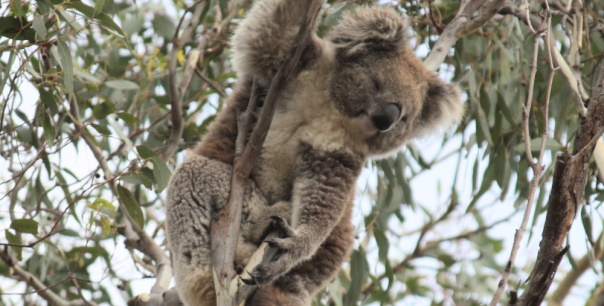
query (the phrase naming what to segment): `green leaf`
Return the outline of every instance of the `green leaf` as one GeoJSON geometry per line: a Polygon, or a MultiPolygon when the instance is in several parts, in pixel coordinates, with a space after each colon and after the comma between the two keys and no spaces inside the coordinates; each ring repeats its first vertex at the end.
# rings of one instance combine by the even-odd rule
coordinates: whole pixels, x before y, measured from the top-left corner
{"type": "Polygon", "coordinates": [[[10,228],[14,229],[16,231],[22,233],[27,233],[35,235],[39,234],[38,233],[38,222],[34,220],[30,219],[16,219],[11,222],[10,228]]]}
{"type": "MultiPolygon", "coordinates": [[[[174,23],[171,18],[166,15],[162,13],[157,13],[152,21],[152,25],[155,33],[164,38],[168,39],[172,39],[175,33],[176,29],[174,23]]],[[[220,0],[221,3],[226,1],[220,0]]]]}
{"type": "Polygon", "coordinates": [[[42,125],[43,129],[43,133],[44,137],[49,145],[55,144],[54,143],[56,135],[56,130],[52,118],[47,114],[46,109],[43,105],[39,109],[39,113],[38,113],[40,124],[42,125]]]}
{"type": "Polygon", "coordinates": [[[130,174],[126,174],[121,176],[120,179],[124,182],[132,184],[141,184],[145,186],[149,191],[152,187],[153,182],[147,177],[145,175],[141,174],[132,173],[130,174]]]}
{"type": "Polygon", "coordinates": [[[589,242],[592,243],[594,242],[593,237],[592,222],[590,214],[587,209],[586,206],[588,205],[582,205],[581,214],[581,218],[584,230],[585,230],[586,235],[589,242]]]}
{"type": "Polygon", "coordinates": [[[27,6],[24,11],[24,9],[21,1],[10,1],[10,5],[14,16],[25,18],[27,13],[27,6]]]}
{"type": "Polygon", "coordinates": [[[166,166],[165,162],[157,156],[153,156],[155,157],[151,157],[153,164],[153,174],[156,181],[156,190],[158,193],[163,191],[168,185],[171,175],[170,169],[166,166]]]}
{"type": "Polygon", "coordinates": [[[14,16],[2,16],[0,19],[0,35],[5,37],[17,40],[24,40],[35,41],[36,31],[29,26],[30,22],[23,18],[18,18],[14,16]]]}
{"type": "Polygon", "coordinates": [[[54,115],[58,113],[58,108],[57,103],[55,99],[55,97],[52,93],[41,87],[39,87],[38,90],[39,91],[40,99],[45,106],[49,109],[52,115],[54,115]]]}
{"type": "MultiPolygon", "coordinates": [[[[562,150],[563,146],[556,140],[551,138],[547,138],[545,144],[545,150],[549,150],[551,151],[558,152],[562,150]]],[[[529,142],[530,146],[531,152],[538,153],[541,147],[542,140],[541,136],[533,139],[529,142]]],[[[518,153],[522,153],[526,152],[526,147],[523,141],[514,147],[514,150],[518,152],[518,153]]]]}
{"type": "Polygon", "coordinates": [[[136,149],[138,153],[141,158],[146,159],[157,156],[157,154],[152,150],[148,147],[144,145],[140,145],[136,147],[136,149]]]}
{"type": "Polygon", "coordinates": [[[114,211],[117,209],[116,208],[110,201],[101,198],[94,200],[92,203],[88,204],[88,206],[89,208],[94,210],[99,211],[102,209],[106,209],[109,210],[114,211]]]}
{"type": "Polygon", "coordinates": [[[36,143],[33,140],[33,136],[31,132],[30,128],[24,126],[20,126],[15,129],[15,130],[17,134],[17,139],[23,143],[27,143],[33,145],[36,143]]]}
{"type": "Polygon", "coordinates": [[[101,219],[100,221],[102,230],[102,234],[101,236],[102,238],[106,238],[109,234],[111,234],[115,233],[116,229],[114,224],[114,220],[104,215],[101,215],[101,219]]]}
{"type": "Polygon", "coordinates": [[[379,229],[374,229],[374,236],[379,249],[378,253],[378,257],[382,262],[386,262],[388,261],[387,254],[388,256],[389,246],[389,242],[383,230],[379,229]]]}
{"type": "Polygon", "coordinates": [[[121,119],[129,125],[133,125],[139,122],[139,119],[132,115],[128,113],[124,112],[118,112],[120,113],[116,113],[116,116],[121,119]]]}
{"type": "Polygon", "coordinates": [[[58,40],[57,45],[57,49],[59,56],[58,61],[60,64],[63,71],[63,83],[68,93],[73,95],[73,89],[74,91],[73,82],[73,64],[71,55],[71,51],[67,45],[64,40],[58,40]]]}
{"type": "Polygon", "coordinates": [[[490,146],[493,146],[493,140],[492,140],[488,121],[486,117],[485,111],[482,109],[479,103],[476,103],[477,107],[477,112],[476,110],[477,118],[477,129],[479,129],[482,133],[486,140],[490,146]]]}
{"type": "Polygon", "coordinates": [[[142,228],[144,224],[144,216],[141,207],[130,190],[127,189],[120,185],[118,185],[117,188],[120,202],[126,210],[128,214],[137,225],[142,228]]]}
{"type": "MultiPolygon", "coordinates": [[[[42,41],[46,40],[47,35],[47,31],[42,18],[40,15],[35,15],[34,18],[32,25],[36,33],[36,40],[38,41],[42,41]]],[[[17,2],[21,2],[19,1],[14,1],[17,2]]]]}
{"type": "Polygon", "coordinates": [[[105,101],[101,103],[94,106],[93,111],[93,115],[97,120],[105,119],[109,114],[114,113],[115,109],[115,105],[110,101],[105,101]]]}
{"type": "Polygon", "coordinates": [[[103,135],[111,135],[111,132],[106,126],[98,124],[92,123],[91,122],[91,126],[98,132],[103,135]]]}
{"type": "Polygon", "coordinates": [[[477,193],[473,195],[473,198],[466,210],[466,213],[471,212],[475,205],[484,193],[489,190],[495,178],[496,170],[495,172],[495,167],[492,162],[487,168],[484,174],[481,186],[477,193]]]}
{"type": "Polygon", "coordinates": [[[95,17],[98,16],[99,13],[101,13],[105,2],[105,0],[96,0],[95,3],[94,11],[94,15],[95,17]]]}
{"type": "Polygon", "coordinates": [[[344,298],[344,305],[356,305],[360,295],[362,287],[366,280],[368,276],[369,272],[367,264],[365,252],[361,249],[354,251],[352,255],[350,265],[351,275],[351,282],[350,287],[346,294],[344,298]]]}
{"type": "MultiPolygon", "coordinates": [[[[22,244],[19,236],[16,235],[11,232],[9,229],[5,230],[5,236],[9,244],[14,244],[18,245],[22,244]]],[[[24,248],[20,247],[12,246],[11,249],[16,253],[18,261],[22,260],[22,249],[24,248]]]]}
{"type": "Polygon", "coordinates": [[[65,7],[71,7],[75,9],[83,14],[90,19],[94,19],[99,20],[101,25],[107,29],[114,32],[124,38],[126,37],[125,33],[122,30],[115,22],[111,17],[104,13],[99,13],[98,16],[95,16],[96,9],[84,4],[80,1],[71,1],[69,2],[64,2],[65,7]]]}
{"type": "Polygon", "coordinates": [[[128,80],[113,80],[105,82],[105,85],[112,88],[120,90],[138,90],[139,88],[138,84],[128,80]]]}

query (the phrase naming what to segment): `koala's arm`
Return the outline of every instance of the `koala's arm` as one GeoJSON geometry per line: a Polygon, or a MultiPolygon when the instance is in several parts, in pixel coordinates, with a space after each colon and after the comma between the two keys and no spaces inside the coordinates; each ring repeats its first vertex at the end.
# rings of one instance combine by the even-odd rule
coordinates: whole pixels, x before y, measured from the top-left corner
{"type": "Polygon", "coordinates": [[[317,250],[330,234],[342,217],[353,197],[355,182],[362,167],[363,160],[362,158],[344,150],[325,152],[315,150],[309,145],[302,144],[301,148],[296,176],[293,188],[291,226],[283,219],[275,218],[276,227],[281,231],[282,238],[274,238],[266,240],[270,246],[277,248],[281,251],[276,260],[259,266],[250,274],[257,283],[268,283],[289,271],[301,262],[309,259],[316,254],[317,250]]]}
{"type": "MultiPolygon", "coordinates": [[[[232,60],[236,73],[258,77],[261,85],[267,86],[285,59],[291,52],[295,44],[295,38],[310,1],[319,5],[323,4],[323,0],[260,0],[255,3],[237,29],[232,39],[233,56],[232,60]]],[[[314,35],[315,25],[311,30],[313,34],[308,46],[305,46],[304,54],[302,60],[308,59],[318,52],[319,39],[314,35]]]]}

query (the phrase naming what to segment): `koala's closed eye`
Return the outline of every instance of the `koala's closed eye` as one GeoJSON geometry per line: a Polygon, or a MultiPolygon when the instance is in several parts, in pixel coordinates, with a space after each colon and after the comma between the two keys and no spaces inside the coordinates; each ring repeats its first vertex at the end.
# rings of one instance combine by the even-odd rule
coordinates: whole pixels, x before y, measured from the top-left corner
{"type": "Polygon", "coordinates": [[[377,92],[381,91],[381,90],[383,87],[381,81],[376,78],[372,78],[372,81],[374,88],[377,92]]]}

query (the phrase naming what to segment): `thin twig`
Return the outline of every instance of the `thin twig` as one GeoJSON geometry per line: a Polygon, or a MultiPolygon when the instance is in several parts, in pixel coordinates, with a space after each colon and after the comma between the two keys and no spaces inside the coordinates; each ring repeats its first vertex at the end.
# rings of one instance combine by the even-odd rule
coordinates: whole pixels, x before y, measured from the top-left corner
{"type": "MultiPolygon", "coordinates": [[[[514,213],[504,218],[499,220],[487,226],[481,226],[471,231],[453,236],[430,241],[422,244],[416,243],[415,249],[400,262],[392,267],[391,272],[393,274],[399,273],[408,267],[412,260],[423,257],[426,252],[439,247],[444,242],[454,241],[458,240],[469,239],[476,235],[483,233],[504,222],[508,221],[515,213],[514,213]]],[[[371,293],[380,282],[380,280],[387,278],[389,274],[385,273],[374,278],[378,281],[371,280],[363,286],[361,292],[366,295],[371,293]]]]}
{"type": "Polygon", "coordinates": [[[178,53],[185,44],[190,41],[192,32],[200,21],[201,15],[208,1],[199,1],[194,4],[195,10],[188,25],[179,37],[178,28],[175,32],[172,42],[172,47],[169,54],[168,68],[169,72],[169,92],[171,111],[170,109],[172,126],[170,135],[164,146],[158,151],[158,155],[164,160],[169,159],[177,149],[184,127],[181,106],[185,91],[190,83],[194,69],[197,65],[198,55],[200,51],[205,47],[206,35],[200,42],[197,49],[191,52],[185,67],[185,71],[179,87],[176,86],[176,70],[178,59],[178,53]],[[204,45],[201,47],[202,41],[204,45]]]}
{"type": "MultiPolygon", "coordinates": [[[[529,120],[532,104],[535,79],[537,67],[539,44],[539,39],[543,33],[542,27],[548,23],[542,22],[536,32],[533,28],[534,38],[533,53],[527,98],[526,104],[523,107],[523,121],[522,128],[524,139],[526,158],[533,172],[533,177],[530,185],[523,217],[520,227],[516,230],[510,255],[495,293],[490,303],[490,306],[497,305],[506,287],[507,282],[514,264],[522,240],[530,219],[535,195],[544,170],[543,160],[547,135],[548,105],[545,109],[545,125],[541,140],[540,153],[538,160],[535,163],[530,142],[529,120]]],[[[553,82],[554,70],[550,75],[550,81],[553,82]]],[[[546,102],[549,105],[549,96],[546,102]]]]}

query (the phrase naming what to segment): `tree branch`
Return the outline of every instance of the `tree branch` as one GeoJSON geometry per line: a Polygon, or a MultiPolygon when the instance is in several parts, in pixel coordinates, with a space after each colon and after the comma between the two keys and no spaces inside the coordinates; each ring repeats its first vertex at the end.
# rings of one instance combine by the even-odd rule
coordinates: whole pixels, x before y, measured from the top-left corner
{"type": "MultiPolygon", "coordinates": [[[[150,293],[161,294],[167,290],[172,276],[172,268],[170,259],[167,255],[147,233],[133,221],[123,205],[119,205],[119,208],[125,217],[124,220],[127,229],[131,229],[134,234],[128,232],[126,242],[130,244],[154,260],[156,268],[156,281],[150,293]]],[[[79,131],[81,136],[92,152],[99,165],[103,171],[106,182],[115,197],[119,198],[115,177],[108,164],[106,159],[101,150],[92,140],[90,135],[87,131],[87,128],[80,122],[79,111],[76,101],[71,101],[70,112],[71,118],[74,124],[79,131]]]]}
{"type": "MultiPolygon", "coordinates": [[[[241,210],[245,183],[254,166],[268,132],[275,108],[275,103],[279,94],[298,70],[298,62],[307,44],[323,1],[310,1],[301,26],[295,39],[296,44],[292,47],[292,52],[284,62],[273,79],[264,102],[260,116],[250,138],[241,155],[236,157],[234,161],[230,194],[226,205],[211,222],[211,244],[212,264],[214,268],[214,276],[218,305],[232,305],[238,294],[237,291],[248,291],[242,289],[245,285],[236,278],[233,266],[233,261],[238,239],[241,220],[241,210]]],[[[246,133],[238,133],[237,143],[242,143],[241,138],[247,137],[246,133]]],[[[249,107],[253,107],[255,103],[251,101],[249,107]]]]}
{"type": "Polygon", "coordinates": [[[176,86],[176,70],[178,53],[184,45],[190,41],[193,32],[200,20],[202,12],[207,4],[206,0],[201,0],[193,5],[195,10],[188,25],[178,37],[179,28],[188,10],[186,11],[178,25],[179,26],[176,30],[172,42],[172,47],[170,51],[168,64],[169,72],[169,91],[171,110],[170,109],[172,126],[169,138],[164,146],[158,151],[158,155],[164,160],[169,159],[177,149],[184,127],[182,115],[182,103],[185,92],[192,78],[199,56],[200,50],[204,50],[206,39],[206,35],[199,43],[196,49],[191,51],[185,67],[185,72],[178,88],[176,86]]]}
{"type": "MultiPolygon", "coordinates": [[[[15,261],[5,252],[0,252],[0,257],[11,269],[13,274],[15,274],[20,278],[24,280],[28,285],[32,287],[39,296],[45,300],[51,305],[61,306],[65,306],[96,305],[95,303],[92,303],[81,300],[68,301],[63,299],[59,296],[55,294],[52,290],[41,281],[32,274],[15,264],[15,261]]],[[[59,282],[62,282],[70,278],[69,276],[64,279],[59,282]]]]}
{"type": "Polygon", "coordinates": [[[424,61],[425,66],[432,71],[436,71],[443,62],[449,50],[455,43],[461,37],[471,33],[480,27],[494,16],[504,4],[505,0],[493,0],[471,1],[462,1],[461,6],[456,16],[446,27],[434,45],[428,56],[424,61]]]}
{"type": "Polygon", "coordinates": [[[575,216],[578,207],[581,203],[583,197],[589,162],[593,151],[598,140],[604,131],[604,65],[602,67],[599,79],[595,84],[585,117],[581,121],[574,144],[573,154],[565,153],[558,155],[554,172],[552,187],[548,203],[548,208],[539,251],[535,266],[529,277],[526,289],[517,301],[509,301],[514,305],[539,305],[543,300],[549,288],[562,257],[568,247],[563,246],[575,216]]]}
{"type": "Polygon", "coordinates": [[[169,57],[169,80],[172,128],[170,136],[165,145],[158,151],[158,155],[165,161],[176,152],[184,127],[182,115],[182,104],[185,93],[200,62],[204,60],[204,51],[206,47],[216,42],[219,38],[223,36],[232,20],[239,14],[240,9],[246,6],[250,0],[243,0],[231,9],[230,13],[218,24],[216,24],[205,33],[198,43],[196,48],[190,51],[189,56],[184,68],[183,77],[177,89],[176,84],[176,68],[178,53],[185,44],[191,37],[190,33],[196,26],[199,21],[201,14],[208,2],[204,0],[197,3],[195,11],[188,28],[184,30],[180,37],[177,37],[178,31],[176,31],[169,57]]]}
{"type": "Polygon", "coordinates": [[[604,236],[604,232],[602,232],[594,244],[593,249],[588,251],[581,259],[576,262],[575,268],[568,271],[566,275],[558,285],[558,286],[548,299],[548,305],[555,306],[559,306],[563,305],[563,301],[570,292],[570,291],[577,281],[585,271],[593,265],[594,261],[600,260],[604,255],[604,251],[602,247],[602,244],[604,236]]]}

